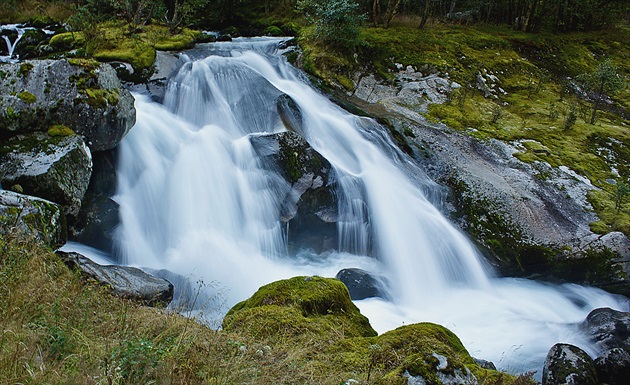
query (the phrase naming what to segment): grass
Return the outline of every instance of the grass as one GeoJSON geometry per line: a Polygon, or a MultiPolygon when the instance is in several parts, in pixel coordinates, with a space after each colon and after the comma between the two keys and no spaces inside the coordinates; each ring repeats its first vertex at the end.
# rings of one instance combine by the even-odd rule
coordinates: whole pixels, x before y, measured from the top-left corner
{"type": "Polygon", "coordinates": [[[9,23],[18,23],[30,21],[33,22],[61,21],[65,20],[74,13],[73,5],[71,1],[63,0],[2,0],[2,4],[0,7],[0,24],[9,23]]]}
{"type": "Polygon", "coordinates": [[[482,369],[476,366],[455,335],[439,325],[420,324],[398,329],[378,337],[350,337],[344,334],[342,323],[335,327],[335,317],[356,311],[347,297],[339,298],[337,289],[344,286],[336,281],[317,278],[300,288],[294,283],[304,277],[272,284],[271,288],[295,287],[297,291],[277,296],[267,287],[231,312],[233,316],[254,309],[263,310],[240,329],[234,324],[226,330],[218,331],[166,309],[148,308],[113,295],[109,289],[87,280],[77,273],[70,271],[50,249],[4,228],[0,240],[0,294],[4,299],[0,304],[0,384],[253,384],[294,384],[311,383],[337,385],[354,378],[360,384],[389,384],[402,382],[400,375],[405,369],[420,374],[433,362],[424,353],[435,351],[452,358],[453,367],[467,367],[488,384],[524,383],[510,375],[482,369]],[[323,289],[319,296],[308,291],[314,285],[323,289]],[[298,291],[311,299],[303,303],[299,301],[298,291]],[[279,303],[267,305],[265,298],[276,298],[279,303]],[[317,318],[328,318],[323,329],[317,318]],[[330,296],[333,301],[319,301],[330,296]]]}

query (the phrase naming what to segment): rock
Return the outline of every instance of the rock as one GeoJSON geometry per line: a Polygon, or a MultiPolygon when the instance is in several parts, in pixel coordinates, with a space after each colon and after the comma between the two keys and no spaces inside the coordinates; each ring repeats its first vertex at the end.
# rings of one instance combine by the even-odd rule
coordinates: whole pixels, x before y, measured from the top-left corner
{"type": "Polygon", "coordinates": [[[616,348],[621,348],[630,351],[630,313],[618,311],[608,308],[599,308],[590,312],[580,326],[580,328],[601,351],[606,351],[616,348]]]}
{"type": "Polygon", "coordinates": [[[303,134],[303,120],[302,113],[299,107],[295,102],[288,94],[283,94],[278,97],[277,102],[277,110],[280,117],[287,130],[292,131],[298,134],[303,134]]]}
{"type": "Polygon", "coordinates": [[[166,306],[172,300],[174,288],[171,283],[163,279],[154,277],[137,268],[132,267],[111,265],[105,266],[97,264],[89,259],[80,254],[72,252],[68,253],[59,251],[57,253],[69,267],[79,270],[88,277],[92,278],[101,283],[111,287],[115,294],[125,298],[129,298],[151,306],[160,305],[166,306]]]}
{"type": "Polygon", "coordinates": [[[16,231],[22,235],[31,236],[35,239],[44,243],[53,248],[59,247],[66,243],[66,223],[62,208],[58,205],[52,202],[42,199],[4,190],[0,190],[0,237],[10,231],[16,231]]]}
{"type": "Polygon", "coordinates": [[[116,193],[117,179],[116,175],[117,155],[114,150],[95,153],[93,160],[93,169],[89,185],[82,202],[81,210],[76,221],[69,225],[69,239],[98,249],[111,254],[116,226],[120,225],[119,206],[111,197],[116,193]]]}
{"type": "Polygon", "coordinates": [[[473,357],[473,361],[474,360],[476,364],[485,369],[492,370],[498,370],[493,362],[473,357]]]}
{"type": "Polygon", "coordinates": [[[16,45],[14,53],[18,55],[21,60],[32,59],[40,56],[40,48],[47,43],[50,38],[50,36],[40,29],[34,29],[30,30],[27,30],[21,38],[16,45]]]}
{"type": "Polygon", "coordinates": [[[397,328],[378,337],[376,341],[378,348],[379,361],[393,363],[391,372],[384,376],[380,383],[395,384],[404,383],[399,380],[405,379],[407,384],[477,384],[478,380],[468,367],[475,366],[474,361],[466,350],[457,336],[442,326],[430,323],[420,323],[397,328]]]}
{"type": "Polygon", "coordinates": [[[364,270],[356,268],[346,268],[348,269],[343,269],[338,272],[335,278],[343,282],[348,288],[352,300],[359,300],[374,297],[379,297],[386,298],[385,294],[382,289],[384,285],[381,279],[377,279],[368,272],[364,270]]]}
{"type": "Polygon", "coordinates": [[[5,138],[20,133],[35,131],[48,131],[51,126],[60,124],[68,127],[83,137],[92,151],[101,151],[114,148],[135,123],[135,111],[133,97],[122,85],[111,66],[81,59],[60,60],[26,61],[13,64],[5,64],[2,68],[3,74],[0,78],[0,136],[5,138]]]}
{"type": "Polygon", "coordinates": [[[250,140],[258,155],[269,160],[291,186],[283,202],[281,209],[281,221],[289,223],[289,245],[297,244],[311,248],[319,252],[336,247],[338,238],[336,223],[338,218],[337,199],[334,190],[335,181],[332,172],[332,168],[329,162],[312,148],[304,139],[294,132],[284,132],[282,133],[251,137],[250,140]]]}
{"type": "Polygon", "coordinates": [[[339,333],[347,337],[369,337],[376,336],[376,332],[371,327],[368,320],[351,301],[346,287],[339,280],[319,277],[295,277],[290,279],[274,282],[262,287],[249,299],[239,303],[230,309],[223,321],[223,330],[230,332],[238,332],[260,337],[272,337],[281,338],[309,333],[318,335],[333,328],[339,333]]]}
{"type": "Polygon", "coordinates": [[[65,136],[55,136],[44,133],[38,132],[13,137],[0,145],[0,181],[5,187],[19,184],[25,193],[52,201],[63,206],[66,215],[75,216],[79,213],[82,200],[88,185],[92,170],[92,160],[90,151],[79,135],[72,134],[65,136]]]}
{"type": "Polygon", "coordinates": [[[599,385],[594,363],[588,354],[581,349],[572,345],[559,343],[553,346],[550,350],[545,360],[542,377],[542,385],[549,385],[564,384],[571,385],[599,385]]]}
{"type": "Polygon", "coordinates": [[[619,348],[613,348],[600,355],[595,361],[595,365],[599,382],[611,385],[623,385],[627,384],[630,377],[630,353],[626,350],[619,348]]]}

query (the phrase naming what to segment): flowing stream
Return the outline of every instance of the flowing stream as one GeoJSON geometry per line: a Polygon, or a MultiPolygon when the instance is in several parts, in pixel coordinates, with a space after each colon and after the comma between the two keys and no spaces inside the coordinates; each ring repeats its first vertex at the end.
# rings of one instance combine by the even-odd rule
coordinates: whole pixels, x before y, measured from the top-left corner
{"type": "Polygon", "coordinates": [[[121,225],[118,232],[117,251],[123,263],[176,273],[201,288],[211,309],[220,304],[219,316],[237,302],[250,297],[262,284],[298,275],[318,275],[332,277],[342,268],[361,268],[387,279],[389,299],[369,299],[355,302],[379,333],[401,325],[424,321],[440,323],[456,333],[473,356],[493,361],[500,369],[516,372],[541,369],[547,350],[558,341],[577,344],[592,354],[597,353],[578,332],[576,326],[592,309],[606,306],[627,311],[627,305],[601,290],[573,285],[553,286],[526,280],[495,278],[471,243],[435,207],[428,198],[441,190],[395,147],[374,121],[346,113],[315,91],[278,53],[279,38],[255,38],[208,44],[186,54],[185,63],[171,79],[162,105],[136,94],[137,124],[121,144],[117,200],[121,206],[121,225]],[[336,250],[318,254],[306,249],[289,254],[286,226],[279,221],[282,201],[292,187],[258,155],[249,138],[285,131],[275,103],[280,95],[289,94],[303,113],[302,136],[333,165],[339,192],[339,244],[336,250]]]}

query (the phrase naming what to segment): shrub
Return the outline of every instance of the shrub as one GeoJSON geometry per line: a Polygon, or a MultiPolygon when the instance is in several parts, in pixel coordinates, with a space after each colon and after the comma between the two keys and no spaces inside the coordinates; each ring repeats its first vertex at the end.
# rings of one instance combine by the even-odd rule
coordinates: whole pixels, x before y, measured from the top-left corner
{"type": "Polygon", "coordinates": [[[315,24],[315,37],[330,45],[341,47],[347,47],[356,45],[360,32],[359,28],[361,24],[365,19],[365,16],[359,12],[359,4],[352,0],[328,0],[324,1],[308,0],[300,0],[298,3],[298,9],[304,13],[309,21],[315,24]]]}

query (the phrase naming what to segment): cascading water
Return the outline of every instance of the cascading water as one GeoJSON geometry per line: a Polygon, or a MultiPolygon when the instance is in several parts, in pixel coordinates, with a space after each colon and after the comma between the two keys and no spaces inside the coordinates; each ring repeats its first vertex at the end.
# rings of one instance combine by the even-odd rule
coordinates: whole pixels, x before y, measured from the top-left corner
{"type": "Polygon", "coordinates": [[[334,276],[341,268],[358,267],[385,277],[389,284],[390,300],[370,299],[356,302],[379,332],[404,324],[422,321],[438,322],[454,331],[473,355],[494,361],[500,368],[511,371],[540,370],[546,351],[557,341],[576,343],[592,353],[594,348],[583,341],[573,324],[582,320],[591,309],[606,306],[626,311],[625,305],[603,291],[574,285],[551,286],[525,280],[493,278],[469,241],[444,218],[425,196],[437,186],[393,146],[379,126],[371,120],[346,113],[313,90],[277,52],[278,38],[239,39],[237,43],[214,43],[189,53],[189,59],[170,81],[163,105],[154,103],[147,97],[136,94],[137,124],[121,145],[118,195],[122,221],[118,235],[118,249],[122,262],[157,269],[166,269],[182,276],[216,283],[227,307],[250,296],[259,286],[283,278],[300,275],[334,276]],[[291,187],[259,157],[248,139],[285,130],[276,110],[276,100],[285,93],[297,103],[304,117],[300,134],[333,165],[339,192],[339,246],[336,252],[288,254],[286,233],[279,219],[282,202],[291,187]]]}
{"type": "Polygon", "coordinates": [[[0,62],[9,62],[13,61],[14,57],[14,52],[17,45],[20,40],[26,31],[33,28],[25,27],[21,27],[18,25],[11,24],[9,25],[4,25],[0,26],[0,32],[5,31],[11,31],[15,32],[17,36],[12,43],[8,35],[2,35],[7,47],[8,54],[5,56],[0,56],[0,62]]]}

